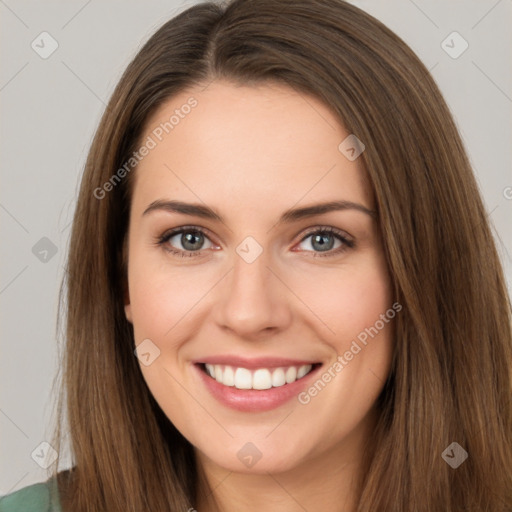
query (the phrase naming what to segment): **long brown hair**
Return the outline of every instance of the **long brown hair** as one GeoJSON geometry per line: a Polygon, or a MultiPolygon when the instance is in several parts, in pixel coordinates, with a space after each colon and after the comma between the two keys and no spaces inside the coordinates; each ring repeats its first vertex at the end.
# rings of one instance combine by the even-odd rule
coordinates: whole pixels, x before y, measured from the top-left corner
{"type": "MultiPolygon", "coordinates": [[[[328,105],[348,132],[353,133],[366,145],[361,158],[375,197],[379,224],[396,300],[404,307],[396,319],[396,338],[392,369],[379,400],[380,414],[360,491],[359,512],[512,511],[512,359],[511,304],[485,210],[463,145],[447,106],[429,72],[410,48],[384,25],[355,6],[339,0],[235,0],[226,4],[204,3],[193,6],[164,24],[145,44],[123,74],[102,117],[85,166],[72,229],[63,304],[67,322],[59,416],[63,425],[65,403],[74,468],[66,481],[59,475],[65,512],[185,511],[195,503],[199,479],[192,446],[174,427],[155,402],[143,378],[134,352],[133,331],[123,312],[126,277],[125,243],[134,170],[118,173],[141,143],[147,120],[163,102],[184,89],[219,78],[246,85],[275,81],[319,98],[328,105]],[[456,470],[449,465],[442,453],[455,441],[469,456],[456,470]]],[[[63,450],[64,433],[58,425],[54,445],[63,450]]]]}

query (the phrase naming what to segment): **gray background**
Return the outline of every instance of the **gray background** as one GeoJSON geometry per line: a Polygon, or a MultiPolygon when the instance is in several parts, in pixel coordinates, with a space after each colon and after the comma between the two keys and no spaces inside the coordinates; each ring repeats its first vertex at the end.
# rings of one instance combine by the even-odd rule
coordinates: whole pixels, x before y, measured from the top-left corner
{"type": "MultiPolygon", "coordinates": [[[[80,175],[93,134],[105,105],[124,68],[155,29],[178,12],[195,2],[90,0],[44,1],[0,0],[2,65],[0,71],[1,155],[0,223],[2,234],[0,285],[1,337],[0,382],[0,496],[46,478],[46,473],[31,457],[31,453],[42,453],[40,443],[50,439],[52,396],[51,385],[57,366],[57,336],[56,329],[57,295],[63,272],[71,219],[80,175]],[[58,42],[58,49],[45,60],[30,46],[44,30],[58,42]]],[[[429,68],[445,96],[467,147],[492,222],[511,290],[512,206],[511,143],[512,72],[511,0],[454,0],[450,1],[404,0],[361,0],[354,3],[382,21],[406,41],[429,68]],[[457,58],[449,56],[440,44],[455,30],[469,43],[468,49],[457,58]]],[[[461,40],[448,40],[453,52],[461,48],[461,40]]]]}

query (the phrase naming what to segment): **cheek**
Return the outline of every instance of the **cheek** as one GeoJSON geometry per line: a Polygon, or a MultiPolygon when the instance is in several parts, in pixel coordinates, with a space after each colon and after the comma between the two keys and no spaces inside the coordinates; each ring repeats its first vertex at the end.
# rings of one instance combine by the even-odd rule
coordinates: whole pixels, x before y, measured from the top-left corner
{"type": "Polygon", "coordinates": [[[188,426],[196,421],[197,410],[187,407],[187,398],[179,382],[183,381],[183,370],[179,356],[182,343],[193,335],[194,330],[191,326],[194,319],[194,306],[206,292],[197,288],[199,280],[193,273],[188,275],[182,271],[173,271],[159,260],[148,263],[152,259],[146,255],[144,259],[134,251],[129,270],[130,298],[135,344],[148,347],[151,355],[150,364],[146,365],[141,361],[140,368],[143,376],[153,396],[177,428],[185,432],[188,426]],[[188,278],[194,275],[193,282],[188,278]],[[150,344],[144,340],[152,340],[150,344]]]}
{"type": "Polygon", "coordinates": [[[372,258],[367,264],[356,267],[343,267],[326,281],[321,294],[310,293],[311,306],[329,329],[328,334],[321,339],[332,348],[332,358],[315,381],[297,397],[308,415],[316,418],[319,423],[330,426],[324,430],[328,432],[319,442],[323,447],[338,441],[356,428],[372,409],[390,371],[393,347],[393,319],[397,314],[393,306],[389,277],[386,268],[378,258],[372,258]]]}
{"type": "Polygon", "coordinates": [[[340,288],[344,292],[339,302],[341,308],[338,312],[337,321],[335,328],[338,331],[344,331],[352,336],[355,336],[369,327],[375,324],[391,305],[391,300],[388,283],[382,274],[369,272],[359,276],[355,276],[351,279],[346,280],[344,287],[340,282],[340,288]]]}
{"type": "Polygon", "coordinates": [[[322,331],[326,333],[325,339],[341,350],[344,345],[366,329],[374,325],[392,305],[392,299],[390,291],[390,284],[386,268],[377,258],[371,258],[364,265],[340,267],[339,271],[330,271],[328,277],[326,274],[310,277],[302,286],[301,295],[304,299],[305,304],[313,311],[324,326],[322,331]]]}
{"type": "Polygon", "coordinates": [[[189,317],[196,303],[202,299],[208,290],[208,277],[196,266],[193,271],[173,268],[165,262],[165,258],[139,258],[134,254],[129,271],[129,284],[131,310],[136,343],[145,338],[153,338],[157,340],[169,339],[181,325],[182,320],[189,317]]]}

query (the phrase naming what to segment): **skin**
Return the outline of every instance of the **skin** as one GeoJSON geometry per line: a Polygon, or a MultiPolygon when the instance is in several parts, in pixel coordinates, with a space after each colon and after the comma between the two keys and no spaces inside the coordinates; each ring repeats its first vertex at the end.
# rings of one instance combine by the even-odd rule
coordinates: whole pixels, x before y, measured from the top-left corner
{"type": "Polygon", "coordinates": [[[353,340],[391,307],[390,280],[375,217],[356,210],[335,211],[281,225],[275,223],[286,209],[343,199],[374,209],[371,191],[365,181],[361,158],[350,162],[337,148],[348,134],[328,107],[316,99],[281,85],[239,86],[218,80],[205,87],[186,90],[162,105],[147,123],[146,137],[192,96],[199,102],[141,162],[136,171],[131,208],[128,245],[128,275],[129,295],[125,300],[126,317],[133,325],[136,345],[149,338],[161,353],[149,366],[141,365],[142,375],[163,411],[195,448],[198,463],[213,491],[208,495],[203,487],[194,506],[198,511],[252,511],[355,510],[354,485],[361,472],[361,454],[377,417],[374,404],[390,371],[393,331],[391,321],[306,405],[295,399],[267,412],[242,412],[230,409],[211,396],[192,366],[192,361],[217,354],[290,357],[321,362],[326,370],[349,349],[353,340]],[[222,214],[224,222],[160,210],[143,215],[146,208],[159,198],[205,204],[222,214]],[[208,233],[193,257],[181,257],[166,251],[165,247],[184,251],[182,235],[175,235],[162,246],[155,241],[168,230],[183,226],[203,227],[208,233]],[[305,238],[311,228],[337,227],[356,245],[336,254],[341,242],[334,236],[329,257],[313,243],[314,235],[305,238]],[[235,248],[249,235],[264,249],[261,255],[250,264],[238,255],[235,248]],[[242,464],[236,453],[249,441],[261,451],[261,458],[251,469],[242,464]]]}

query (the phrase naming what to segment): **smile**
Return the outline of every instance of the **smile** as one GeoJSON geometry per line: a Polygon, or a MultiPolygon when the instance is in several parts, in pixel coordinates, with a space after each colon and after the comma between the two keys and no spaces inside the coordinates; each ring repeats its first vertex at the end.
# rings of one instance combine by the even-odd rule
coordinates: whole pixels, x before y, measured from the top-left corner
{"type": "Polygon", "coordinates": [[[260,368],[253,370],[241,367],[234,367],[229,365],[211,364],[205,364],[204,369],[208,375],[224,386],[234,387],[238,389],[245,390],[253,389],[256,390],[265,390],[290,384],[306,376],[313,368],[312,364],[274,368],[260,368]]]}
{"type": "Polygon", "coordinates": [[[281,358],[267,357],[248,359],[228,354],[208,357],[204,359],[194,361],[192,367],[199,378],[199,382],[216,401],[229,408],[244,412],[263,412],[275,409],[289,402],[308,386],[319,372],[323,364],[306,360],[297,360],[281,358]]]}

